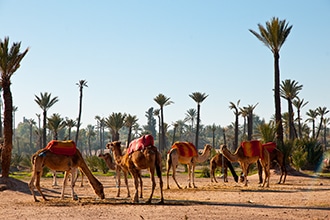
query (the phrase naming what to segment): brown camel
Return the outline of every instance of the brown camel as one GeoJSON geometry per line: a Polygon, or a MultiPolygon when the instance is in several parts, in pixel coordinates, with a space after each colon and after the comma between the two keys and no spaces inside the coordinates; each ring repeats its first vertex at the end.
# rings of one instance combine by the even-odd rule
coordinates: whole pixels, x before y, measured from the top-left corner
{"type": "MultiPolygon", "coordinates": [[[[124,174],[124,179],[127,189],[127,197],[130,197],[130,193],[128,183],[127,176],[128,168],[122,168],[121,164],[120,163],[118,164],[116,163],[117,159],[114,163],[111,156],[109,153],[105,153],[107,154],[100,154],[99,157],[103,159],[106,163],[109,169],[115,170],[116,172],[116,177],[117,193],[116,197],[120,197],[120,192],[121,180],[120,175],[122,170],[124,174]]],[[[116,154],[120,154],[121,156],[121,152],[117,152],[119,153],[113,153],[117,156],[116,158],[118,159],[118,155],[116,154]]],[[[141,192],[141,196],[142,198],[142,194],[141,192]]],[[[142,193],[142,188],[141,191],[142,193]]],[[[142,187],[142,184],[141,185],[142,187]]]]}
{"type": "MultiPolygon", "coordinates": [[[[73,177],[76,175],[78,168],[82,170],[87,177],[96,194],[102,199],[105,198],[103,186],[93,175],[89,169],[82,156],[79,150],[77,149],[74,155],[71,156],[56,154],[46,149],[41,149],[35,153],[32,157],[32,161],[33,171],[31,180],[29,184],[30,189],[35,201],[38,202],[38,200],[35,195],[34,188],[36,187],[38,191],[44,200],[47,201],[46,197],[44,195],[41,190],[40,185],[40,178],[42,174],[43,167],[45,166],[52,170],[63,171],[65,172],[61,196],[62,200],[64,197],[64,191],[66,183],[69,173],[71,173],[73,177]]],[[[71,181],[71,189],[72,197],[75,201],[77,198],[74,192],[74,185],[75,181],[71,181]]]]}
{"type": "MultiPolygon", "coordinates": [[[[283,182],[284,184],[286,179],[287,173],[287,172],[286,168],[284,155],[279,149],[275,148],[272,152],[269,152],[270,158],[270,162],[271,162],[275,161],[279,166],[281,170],[281,175],[278,184],[280,184],[282,183],[282,179],[283,177],[283,182]]],[[[259,183],[261,183],[263,182],[262,171],[262,167],[259,161],[258,160],[257,166],[258,164],[258,171],[259,179],[259,183]]]]}
{"type": "MultiPolygon", "coordinates": [[[[243,185],[247,186],[247,182],[248,168],[250,164],[255,163],[259,160],[264,170],[265,175],[265,179],[262,186],[264,187],[267,181],[267,187],[269,187],[270,169],[270,158],[269,153],[265,147],[264,149],[259,141],[253,141],[254,144],[255,143],[258,145],[260,150],[259,155],[247,156],[242,147],[243,143],[237,149],[233,155],[229,150],[228,150],[226,145],[222,145],[221,144],[220,149],[222,153],[229,161],[234,162],[239,162],[243,172],[245,184],[243,185]]],[[[251,142],[247,143],[252,143],[252,140],[251,142]]]]}
{"type": "Polygon", "coordinates": [[[164,203],[163,192],[163,184],[161,172],[161,155],[155,146],[148,146],[143,150],[135,151],[130,154],[126,153],[125,155],[121,156],[121,142],[115,141],[107,144],[107,148],[111,149],[117,164],[120,164],[122,169],[128,170],[134,179],[135,190],[135,194],[133,200],[134,204],[135,203],[139,202],[138,195],[139,179],[140,181],[141,195],[142,197],[142,185],[141,170],[145,169],[149,169],[151,181],[152,181],[152,188],[150,196],[146,203],[151,203],[152,198],[156,184],[154,175],[155,169],[160,182],[161,201],[159,202],[162,204],[164,203]]]}
{"type": "Polygon", "coordinates": [[[228,182],[227,171],[228,173],[228,168],[229,168],[232,174],[235,181],[236,182],[238,182],[238,177],[230,161],[220,153],[217,153],[215,156],[214,155],[210,161],[210,172],[211,182],[213,182],[213,179],[216,183],[217,181],[214,174],[217,167],[223,167],[223,170],[224,182],[228,182]]]}
{"type": "Polygon", "coordinates": [[[179,164],[186,164],[188,167],[188,183],[187,187],[191,188],[191,181],[192,179],[192,184],[195,189],[196,187],[194,181],[194,177],[195,167],[197,163],[203,163],[209,158],[212,147],[211,145],[207,144],[204,147],[204,149],[201,155],[199,155],[196,149],[196,148],[192,143],[186,142],[175,142],[170,150],[167,155],[167,189],[169,189],[169,173],[171,168],[172,170],[172,176],[178,188],[182,188],[178,183],[175,176],[176,172],[176,169],[179,164]],[[196,151],[196,153],[193,153],[193,151],[196,151]]]}

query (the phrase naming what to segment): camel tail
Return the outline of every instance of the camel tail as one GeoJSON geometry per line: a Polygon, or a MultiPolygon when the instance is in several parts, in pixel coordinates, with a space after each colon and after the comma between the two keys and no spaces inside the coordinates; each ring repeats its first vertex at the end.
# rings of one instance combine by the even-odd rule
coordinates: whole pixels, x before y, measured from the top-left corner
{"type": "Polygon", "coordinates": [[[235,182],[238,182],[238,177],[230,161],[227,160],[227,166],[230,170],[234,178],[235,182]]]}

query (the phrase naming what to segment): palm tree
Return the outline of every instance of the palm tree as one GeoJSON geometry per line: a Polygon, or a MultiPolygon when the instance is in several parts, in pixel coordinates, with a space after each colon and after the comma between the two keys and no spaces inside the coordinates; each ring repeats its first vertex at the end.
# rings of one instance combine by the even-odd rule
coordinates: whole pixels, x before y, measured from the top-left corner
{"type": "Polygon", "coordinates": [[[87,81],[85,80],[81,80],[75,85],[78,85],[80,94],[79,101],[79,110],[77,122],[76,141],[75,139],[76,144],[78,143],[79,131],[79,130],[81,123],[82,104],[83,93],[83,89],[84,87],[88,87],[87,85],[87,81]]]}
{"type": "Polygon", "coordinates": [[[36,114],[36,115],[38,119],[38,129],[36,133],[37,133],[39,138],[38,139],[39,145],[39,149],[42,149],[42,136],[41,132],[42,134],[41,129],[41,114],[36,114]]]}
{"type": "Polygon", "coordinates": [[[89,155],[92,156],[91,143],[91,138],[96,134],[94,130],[94,126],[89,124],[90,125],[87,125],[86,129],[86,133],[88,141],[88,145],[89,155]]]}
{"type": "Polygon", "coordinates": [[[131,139],[132,127],[135,126],[133,125],[137,123],[138,119],[136,115],[132,116],[133,115],[128,114],[124,121],[125,125],[128,129],[127,145],[126,147],[128,147],[130,142],[131,142],[131,139]]]}
{"type": "Polygon", "coordinates": [[[195,145],[198,150],[198,141],[199,135],[200,119],[200,104],[209,96],[204,93],[197,92],[193,92],[193,93],[189,95],[197,104],[197,119],[196,128],[195,145]]]}
{"type": "Polygon", "coordinates": [[[299,83],[294,80],[292,81],[289,79],[287,79],[281,82],[283,83],[280,86],[280,91],[281,97],[287,100],[288,102],[288,120],[289,138],[290,140],[294,140],[297,136],[297,134],[294,126],[294,122],[293,103],[292,104],[294,98],[295,99],[298,95],[303,86],[297,84],[299,83]]]}
{"type": "Polygon", "coordinates": [[[105,126],[108,127],[111,133],[112,137],[112,141],[118,141],[119,139],[119,131],[124,125],[126,114],[123,114],[119,112],[120,113],[112,113],[109,117],[105,119],[105,126]]]}
{"type": "Polygon", "coordinates": [[[233,145],[235,151],[236,150],[238,146],[238,139],[239,127],[238,129],[239,125],[239,116],[241,113],[238,106],[239,106],[240,100],[238,100],[236,105],[232,102],[230,102],[230,104],[229,108],[234,111],[235,117],[235,129],[234,146],[233,145]]]}
{"type": "Polygon", "coordinates": [[[17,71],[20,66],[20,63],[30,48],[27,48],[22,54],[20,51],[21,42],[14,43],[9,49],[9,37],[5,37],[4,41],[0,40],[0,69],[1,75],[0,84],[3,90],[4,110],[4,141],[1,158],[2,158],[1,167],[2,165],[2,177],[5,178],[9,177],[9,170],[10,166],[13,143],[12,144],[13,134],[13,115],[12,117],[13,109],[13,103],[11,89],[11,76],[17,71]]]}
{"type": "Polygon", "coordinates": [[[76,121],[72,119],[70,119],[67,117],[66,116],[65,122],[65,126],[68,127],[68,139],[71,140],[71,129],[77,125],[76,121]]]}
{"type": "Polygon", "coordinates": [[[173,122],[174,130],[173,128],[173,133],[172,146],[174,144],[176,137],[176,132],[179,125],[176,121],[174,124],[173,122]]]}
{"type": "Polygon", "coordinates": [[[100,117],[101,116],[95,116],[95,118],[97,121],[97,127],[99,130],[100,148],[102,153],[103,153],[104,141],[104,131],[105,123],[105,119],[100,117]]]}
{"type": "Polygon", "coordinates": [[[197,116],[197,112],[196,109],[192,108],[188,109],[185,115],[187,116],[184,118],[184,121],[191,121],[191,127],[193,130],[194,124],[194,122],[197,116]]]}
{"type": "Polygon", "coordinates": [[[60,114],[56,113],[55,113],[50,117],[48,119],[48,127],[53,133],[53,139],[56,140],[58,139],[58,133],[60,129],[64,128],[65,124],[65,121],[61,118],[60,114]]]}
{"type": "Polygon", "coordinates": [[[323,137],[324,151],[325,152],[327,148],[327,139],[326,141],[327,133],[327,125],[329,125],[330,123],[330,118],[324,118],[323,121],[323,131],[324,131],[323,133],[323,137]]]}
{"type": "Polygon", "coordinates": [[[292,26],[288,26],[288,23],[286,23],[286,20],[280,20],[274,16],[270,21],[266,22],[266,28],[259,23],[258,26],[260,34],[250,29],[248,30],[254,35],[270,49],[273,54],[274,58],[274,92],[275,110],[275,114],[277,130],[277,140],[279,145],[283,146],[283,127],[281,117],[281,111],[280,88],[280,77],[279,60],[280,56],[279,54],[280,50],[287,38],[290,33],[292,26]]]}
{"type": "Polygon", "coordinates": [[[29,139],[30,149],[32,149],[32,141],[33,129],[33,125],[37,124],[36,123],[33,119],[28,119],[27,122],[29,126],[29,139]]]}
{"type": "Polygon", "coordinates": [[[161,151],[165,150],[166,146],[165,135],[164,117],[164,106],[167,106],[173,103],[173,101],[170,101],[170,97],[166,97],[166,96],[160,93],[154,99],[154,101],[160,106],[160,110],[161,128],[161,140],[159,141],[160,149],[161,151]]]}
{"type": "Polygon", "coordinates": [[[319,116],[320,116],[320,121],[316,136],[316,140],[319,136],[319,135],[323,122],[324,118],[324,114],[325,115],[330,111],[325,107],[319,107],[315,110],[317,111],[319,116]]]}
{"type": "Polygon", "coordinates": [[[47,114],[48,109],[53,106],[57,101],[58,103],[58,97],[51,98],[51,93],[50,93],[44,92],[46,93],[40,93],[40,97],[39,97],[35,95],[35,101],[43,111],[43,131],[42,146],[46,147],[46,138],[47,114]]]}
{"type": "MultiPolygon", "coordinates": [[[[3,136],[3,132],[2,121],[2,114],[0,114],[0,138],[4,137],[3,136]]],[[[0,112],[2,112],[1,108],[2,109],[3,102],[2,101],[1,94],[0,97],[0,112]]],[[[2,88],[0,84],[0,94],[2,93],[2,88]]]]}
{"type": "Polygon", "coordinates": [[[248,129],[247,133],[248,131],[247,138],[248,140],[252,140],[253,128],[253,112],[255,108],[258,104],[258,103],[254,105],[248,105],[247,107],[243,107],[244,111],[248,112],[247,113],[247,126],[248,129]]]}
{"type": "Polygon", "coordinates": [[[246,109],[244,108],[240,108],[240,112],[242,117],[243,117],[244,122],[243,123],[243,133],[241,139],[244,140],[246,139],[246,130],[247,124],[246,120],[248,116],[248,113],[246,109]]]}
{"type": "Polygon", "coordinates": [[[307,112],[306,113],[307,117],[308,116],[310,117],[306,119],[306,122],[312,122],[312,138],[315,138],[315,119],[317,118],[318,114],[317,110],[308,109],[310,110],[307,112]]]}
{"type": "Polygon", "coordinates": [[[302,130],[301,119],[301,115],[300,113],[302,108],[308,104],[308,102],[304,102],[304,99],[300,100],[299,96],[298,98],[297,96],[296,99],[294,99],[292,103],[296,107],[297,111],[298,128],[298,132],[299,138],[302,138],[302,130]]]}

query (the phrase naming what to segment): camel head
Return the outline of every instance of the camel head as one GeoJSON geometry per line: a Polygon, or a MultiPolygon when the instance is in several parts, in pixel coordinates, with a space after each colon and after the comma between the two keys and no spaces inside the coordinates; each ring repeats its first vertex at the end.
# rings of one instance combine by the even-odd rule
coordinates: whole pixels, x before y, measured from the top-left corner
{"type": "Polygon", "coordinates": [[[221,144],[223,145],[220,145],[220,153],[222,154],[224,150],[228,150],[226,145],[225,144],[221,144]]]}
{"type": "Polygon", "coordinates": [[[119,148],[121,147],[121,142],[119,141],[112,141],[114,142],[109,142],[106,146],[106,148],[111,150],[112,152],[116,147],[119,148]]]}
{"type": "Polygon", "coordinates": [[[111,155],[109,154],[111,153],[107,153],[103,154],[102,153],[97,156],[101,158],[105,161],[106,161],[106,163],[109,167],[109,169],[115,170],[115,162],[114,164],[113,159],[111,155]],[[109,161],[108,164],[107,161],[108,161],[109,161]]]}
{"type": "Polygon", "coordinates": [[[204,147],[204,151],[211,151],[213,147],[209,144],[206,144],[204,147]]]}

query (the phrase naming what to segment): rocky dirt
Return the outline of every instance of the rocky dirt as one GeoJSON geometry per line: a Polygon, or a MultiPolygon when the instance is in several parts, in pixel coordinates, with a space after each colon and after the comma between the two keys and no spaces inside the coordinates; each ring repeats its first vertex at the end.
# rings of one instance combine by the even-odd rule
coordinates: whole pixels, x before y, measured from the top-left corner
{"type": "MultiPolygon", "coordinates": [[[[11,179],[9,186],[0,185],[0,213],[1,219],[107,219],[128,219],[132,220],[139,219],[187,219],[191,220],[214,219],[320,219],[330,219],[330,179],[319,177],[303,175],[288,175],[285,184],[277,184],[279,177],[273,171],[269,188],[259,187],[257,175],[248,176],[249,186],[245,187],[240,183],[235,183],[232,177],[229,177],[229,182],[225,183],[218,177],[218,183],[211,183],[210,178],[195,178],[197,188],[178,189],[170,176],[170,183],[171,189],[166,189],[166,177],[163,177],[164,183],[164,191],[165,205],[156,204],[160,201],[159,184],[155,190],[154,199],[151,205],[144,204],[150,193],[150,178],[143,178],[144,184],[144,197],[139,204],[133,204],[130,198],[126,197],[126,188],[122,187],[120,198],[115,197],[117,191],[114,177],[96,176],[104,185],[106,198],[100,201],[86,180],[81,188],[79,180],[75,189],[79,197],[78,201],[73,201],[70,196],[70,188],[66,187],[66,196],[64,200],[60,200],[61,187],[51,187],[52,178],[42,178],[41,183],[42,189],[49,201],[34,202],[33,198],[27,186],[29,179],[19,180],[11,179]]],[[[187,173],[178,173],[178,179],[182,186],[187,183],[187,173]]],[[[133,180],[129,179],[130,189],[133,196],[133,180]]],[[[59,185],[63,181],[59,179],[59,185]]]]}

